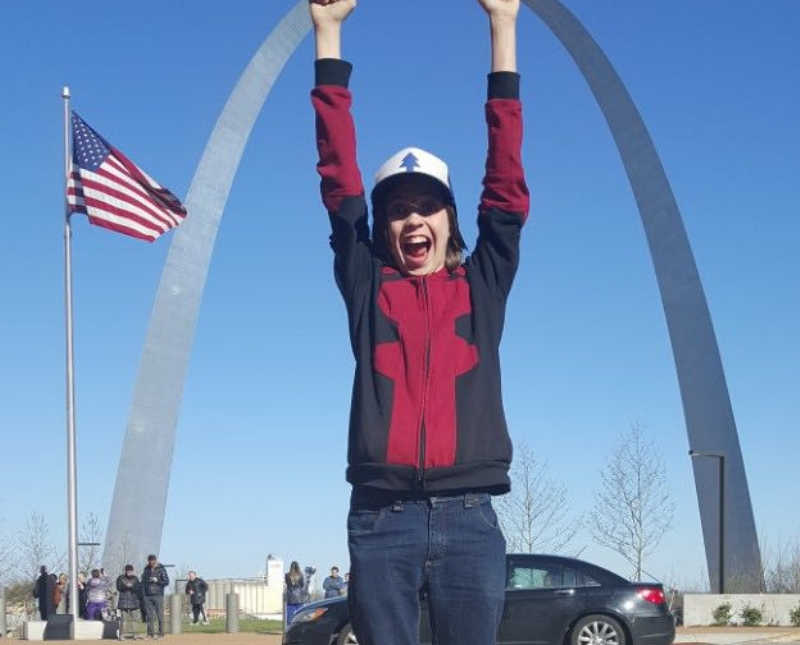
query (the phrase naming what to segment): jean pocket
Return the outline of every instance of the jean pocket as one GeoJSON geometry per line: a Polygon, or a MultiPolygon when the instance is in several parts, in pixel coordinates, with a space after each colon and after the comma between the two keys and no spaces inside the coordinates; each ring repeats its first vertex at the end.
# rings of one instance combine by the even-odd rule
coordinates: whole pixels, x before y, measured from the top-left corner
{"type": "Polygon", "coordinates": [[[498,519],[490,500],[486,500],[485,502],[478,504],[475,508],[483,523],[491,529],[498,529],[498,519]]]}
{"type": "Polygon", "coordinates": [[[382,510],[360,509],[351,509],[348,514],[347,523],[348,535],[362,535],[372,533],[375,529],[383,511],[382,510]]]}

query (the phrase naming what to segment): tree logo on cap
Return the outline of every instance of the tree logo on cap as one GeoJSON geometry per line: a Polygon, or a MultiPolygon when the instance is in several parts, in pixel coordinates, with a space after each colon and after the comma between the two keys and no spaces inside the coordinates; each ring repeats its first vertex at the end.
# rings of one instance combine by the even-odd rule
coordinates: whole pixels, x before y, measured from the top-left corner
{"type": "Polygon", "coordinates": [[[420,167],[419,161],[417,157],[412,153],[408,153],[403,159],[400,166],[405,168],[407,172],[413,172],[415,168],[420,167]]]}

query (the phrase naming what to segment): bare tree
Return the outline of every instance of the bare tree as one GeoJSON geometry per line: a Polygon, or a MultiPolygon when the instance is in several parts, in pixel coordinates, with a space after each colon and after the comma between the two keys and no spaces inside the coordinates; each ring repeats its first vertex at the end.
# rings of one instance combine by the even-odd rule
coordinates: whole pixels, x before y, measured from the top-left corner
{"type": "Polygon", "coordinates": [[[633,566],[633,580],[642,580],[644,558],[653,552],[664,534],[671,526],[675,508],[668,488],[665,468],[662,460],[651,443],[645,440],[641,426],[635,422],[627,434],[621,436],[618,446],[601,473],[601,487],[595,496],[595,504],[590,514],[592,535],[596,543],[611,549],[619,554],[633,566]]]}
{"type": "Polygon", "coordinates": [[[774,549],[770,547],[768,541],[762,536],[760,540],[762,556],[763,577],[766,587],[766,593],[800,593],[800,540],[796,537],[777,545],[774,549]]]}
{"type": "Polygon", "coordinates": [[[559,552],[569,544],[579,529],[581,521],[570,516],[565,485],[555,481],[549,476],[547,464],[537,461],[531,448],[525,442],[515,445],[515,457],[510,473],[512,484],[511,492],[498,500],[498,511],[499,519],[505,535],[509,552],[529,552],[540,551],[559,552]]]}
{"type": "Polygon", "coordinates": [[[103,566],[109,571],[117,574],[122,573],[125,565],[131,564],[135,567],[140,564],[131,561],[133,552],[132,543],[129,532],[125,532],[119,541],[114,544],[109,546],[103,556],[103,566]]]}
{"type": "Polygon", "coordinates": [[[15,553],[12,542],[6,534],[0,535],[0,588],[10,582],[11,578],[10,574],[16,568],[15,553]]]}
{"type": "Polygon", "coordinates": [[[79,570],[88,574],[92,569],[100,567],[100,557],[101,553],[99,544],[102,542],[103,532],[97,515],[93,513],[89,513],[84,519],[80,526],[79,537],[79,541],[85,545],[79,547],[78,556],[78,566],[79,570]]]}
{"type": "Polygon", "coordinates": [[[50,540],[49,527],[43,515],[33,511],[26,521],[25,527],[17,533],[17,547],[18,557],[17,570],[20,577],[25,580],[32,580],[38,575],[39,567],[45,565],[51,573],[64,568],[65,560],[65,555],[56,549],[50,540]]]}

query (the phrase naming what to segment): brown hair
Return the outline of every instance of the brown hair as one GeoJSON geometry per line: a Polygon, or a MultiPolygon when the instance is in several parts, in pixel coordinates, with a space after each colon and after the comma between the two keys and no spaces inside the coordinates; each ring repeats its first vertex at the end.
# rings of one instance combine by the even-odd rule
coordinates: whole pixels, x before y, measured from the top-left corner
{"type": "Polygon", "coordinates": [[[458,226],[457,214],[454,206],[449,203],[446,207],[448,218],[450,233],[448,240],[445,261],[445,266],[450,273],[456,270],[463,262],[463,252],[466,248],[458,226]]]}

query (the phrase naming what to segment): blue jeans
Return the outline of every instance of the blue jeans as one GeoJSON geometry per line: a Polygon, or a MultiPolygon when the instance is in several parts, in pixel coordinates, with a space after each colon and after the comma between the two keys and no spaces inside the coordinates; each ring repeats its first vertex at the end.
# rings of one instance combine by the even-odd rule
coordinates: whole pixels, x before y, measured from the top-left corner
{"type": "Polygon", "coordinates": [[[348,520],[348,543],[351,561],[349,595],[350,618],[360,645],[415,645],[419,643],[420,593],[427,595],[433,644],[438,645],[494,645],[503,610],[505,587],[505,542],[488,494],[471,494],[413,500],[390,501],[392,495],[357,487],[353,492],[348,520]]]}
{"type": "Polygon", "coordinates": [[[303,603],[286,603],[286,627],[290,624],[295,614],[303,607],[303,603]]]}

